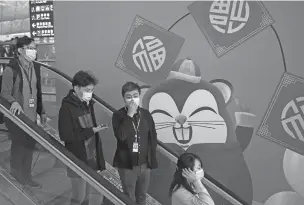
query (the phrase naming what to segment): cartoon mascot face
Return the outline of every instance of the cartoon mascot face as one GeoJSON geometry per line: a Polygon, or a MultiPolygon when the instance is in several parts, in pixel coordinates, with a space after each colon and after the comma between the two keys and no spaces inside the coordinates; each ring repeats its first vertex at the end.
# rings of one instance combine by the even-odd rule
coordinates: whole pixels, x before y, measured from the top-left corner
{"type": "MultiPolygon", "coordinates": [[[[171,72],[166,80],[158,85],[150,88],[142,93],[142,107],[150,111],[154,119],[159,140],[161,141],[174,152],[179,154],[185,151],[195,153],[202,159],[205,171],[233,192],[249,203],[251,203],[253,194],[251,177],[243,155],[243,150],[248,144],[250,140],[243,147],[239,139],[251,139],[253,132],[253,128],[241,125],[235,126],[227,110],[227,106],[231,99],[233,91],[233,87],[228,81],[221,79],[213,80],[209,82],[201,79],[200,68],[190,59],[182,59],[175,63],[171,72]]],[[[166,175],[166,161],[162,162],[160,158],[159,174],[163,176],[162,182],[164,186],[168,186],[166,180],[171,178],[170,174],[166,175]]],[[[221,196],[212,194],[217,204],[226,204],[221,196]]]]}
{"type": "Polygon", "coordinates": [[[186,150],[193,145],[198,144],[231,143],[236,142],[236,138],[233,125],[227,112],[226,105],[230,100],[232,92],[232,86],[228,81],[222,80],[214,80],[210,82],[204,81],[199,76],[190,76],[191,68],[194,75],[195,75],[195,64],[190,60],[187,59],[182,62],[177,62],[180,67],[179,72],[175,71],[171,71],[169,78],[164,82],[155,87],[151,88],[144,94],[143,101],[143,107],[150,111],[155,122],[159,140],[164,143],[175,144],[186,150]],[[184,71],[188,69],[189,71],[184,71]]]}

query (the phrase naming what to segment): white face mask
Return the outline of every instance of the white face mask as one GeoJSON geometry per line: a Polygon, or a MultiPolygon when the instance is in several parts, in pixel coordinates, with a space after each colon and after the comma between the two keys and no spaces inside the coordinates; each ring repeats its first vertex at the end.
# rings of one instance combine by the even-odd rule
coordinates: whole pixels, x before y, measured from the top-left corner
{"type": "Polygon", "coordinates": [[[89,101],[92,99],[92,94],[94,93],[90,92],[83,92],[82,98],[83,100],[88,102],[89,101]]]}
{"type": "Polygon", "coordinates": [[[204,170],[202,169],[196,172],[196,174],[197,176],[204,177],[204,170]]]}
{"type": "Polygon", "coordinates": [[[140,98],[138,97],[133,99],[135,104],[138,106],[139,106],[140,100],[140,98]]]}
{"type": "Polygon", "coordinates": [[[25,51],[26,53],[25,58],[30,62],[34,61],[35,60],[37,55],[36,56],[37,52],[36,50],[26,49],[25,51]]]}

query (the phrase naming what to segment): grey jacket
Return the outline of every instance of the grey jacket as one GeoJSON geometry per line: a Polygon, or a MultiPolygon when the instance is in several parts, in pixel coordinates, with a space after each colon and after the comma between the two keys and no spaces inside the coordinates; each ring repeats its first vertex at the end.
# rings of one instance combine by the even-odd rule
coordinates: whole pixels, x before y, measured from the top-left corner
{"type": "MultiPolygon", "coordinates": [[[[9,103],[18,102],[22,107],[24,103],[23,92],[22,94],[23,88],[23,83],[22,76],[20,68],[18,61],[18,59],[11,59],[9,63],[5,68],[3,72],[1,90],[1,96],[9,101],[9,103]]],[[[37,113],[40,115],[45,113],[43,106],[42,99],[41,78],[41,76],[40,65],[34,62],[34,68],[37,80],[36,86],[37,90],[37,113]]]]}

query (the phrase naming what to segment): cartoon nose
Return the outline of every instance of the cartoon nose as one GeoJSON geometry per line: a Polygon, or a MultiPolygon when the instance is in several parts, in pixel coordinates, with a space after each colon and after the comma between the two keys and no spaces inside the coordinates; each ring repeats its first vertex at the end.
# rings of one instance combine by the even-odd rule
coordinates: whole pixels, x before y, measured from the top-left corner
{"type": "Polygon", "coordinates": [[[186,122],[187,118],[185,115],[180,115],[175,118],[176,122],[177,122],[181,125],[182,125],[186,122]]]}

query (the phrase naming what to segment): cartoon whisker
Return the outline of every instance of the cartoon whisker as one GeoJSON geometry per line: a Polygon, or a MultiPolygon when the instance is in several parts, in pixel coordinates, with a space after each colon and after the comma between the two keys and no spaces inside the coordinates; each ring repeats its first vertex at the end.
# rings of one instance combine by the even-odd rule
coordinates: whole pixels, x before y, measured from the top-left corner
{"type": "Polygon", "coordinates": [[[206,126],[201,125],[193,124],[190,126],[199,127],[208,128],[212,129],[216,129],[217,128],[206,126]]]}
{"type": "Polygon", "coordinates": [[[167,126],[169,125],[166,126],[156,127],[156,130],[165,129],[166,128],[173,127],[173,125],[171,125],[167,126]]]}
{"type": "Polygon", "coordinates": [[[191,122],[193,123],[187,123],[190,124],[196,124],[209,125],[226,125],[223,123],[201,123],[199,122],[195,123],[191,122]]]}
{"type": "Polygon", "coordinates": [[[155,125],[169,124],[175,124],[177,122],[156,122],[155,125]]]}
{"type": "Polygon", "coordinates": [[[176,124],[161,124],[159,125],[155,125],[155,127],[159,127],[168,126],[174,126],[176,124]]]}
{"type": "Polygon", "coordinates": [[[211,121],[194,121],[188,120],[188,122],[192,122],[203,123],[207,123],[220,122],[226,122],[222,120],[220,121],[215,121],[217,120],[211,121]]]}

